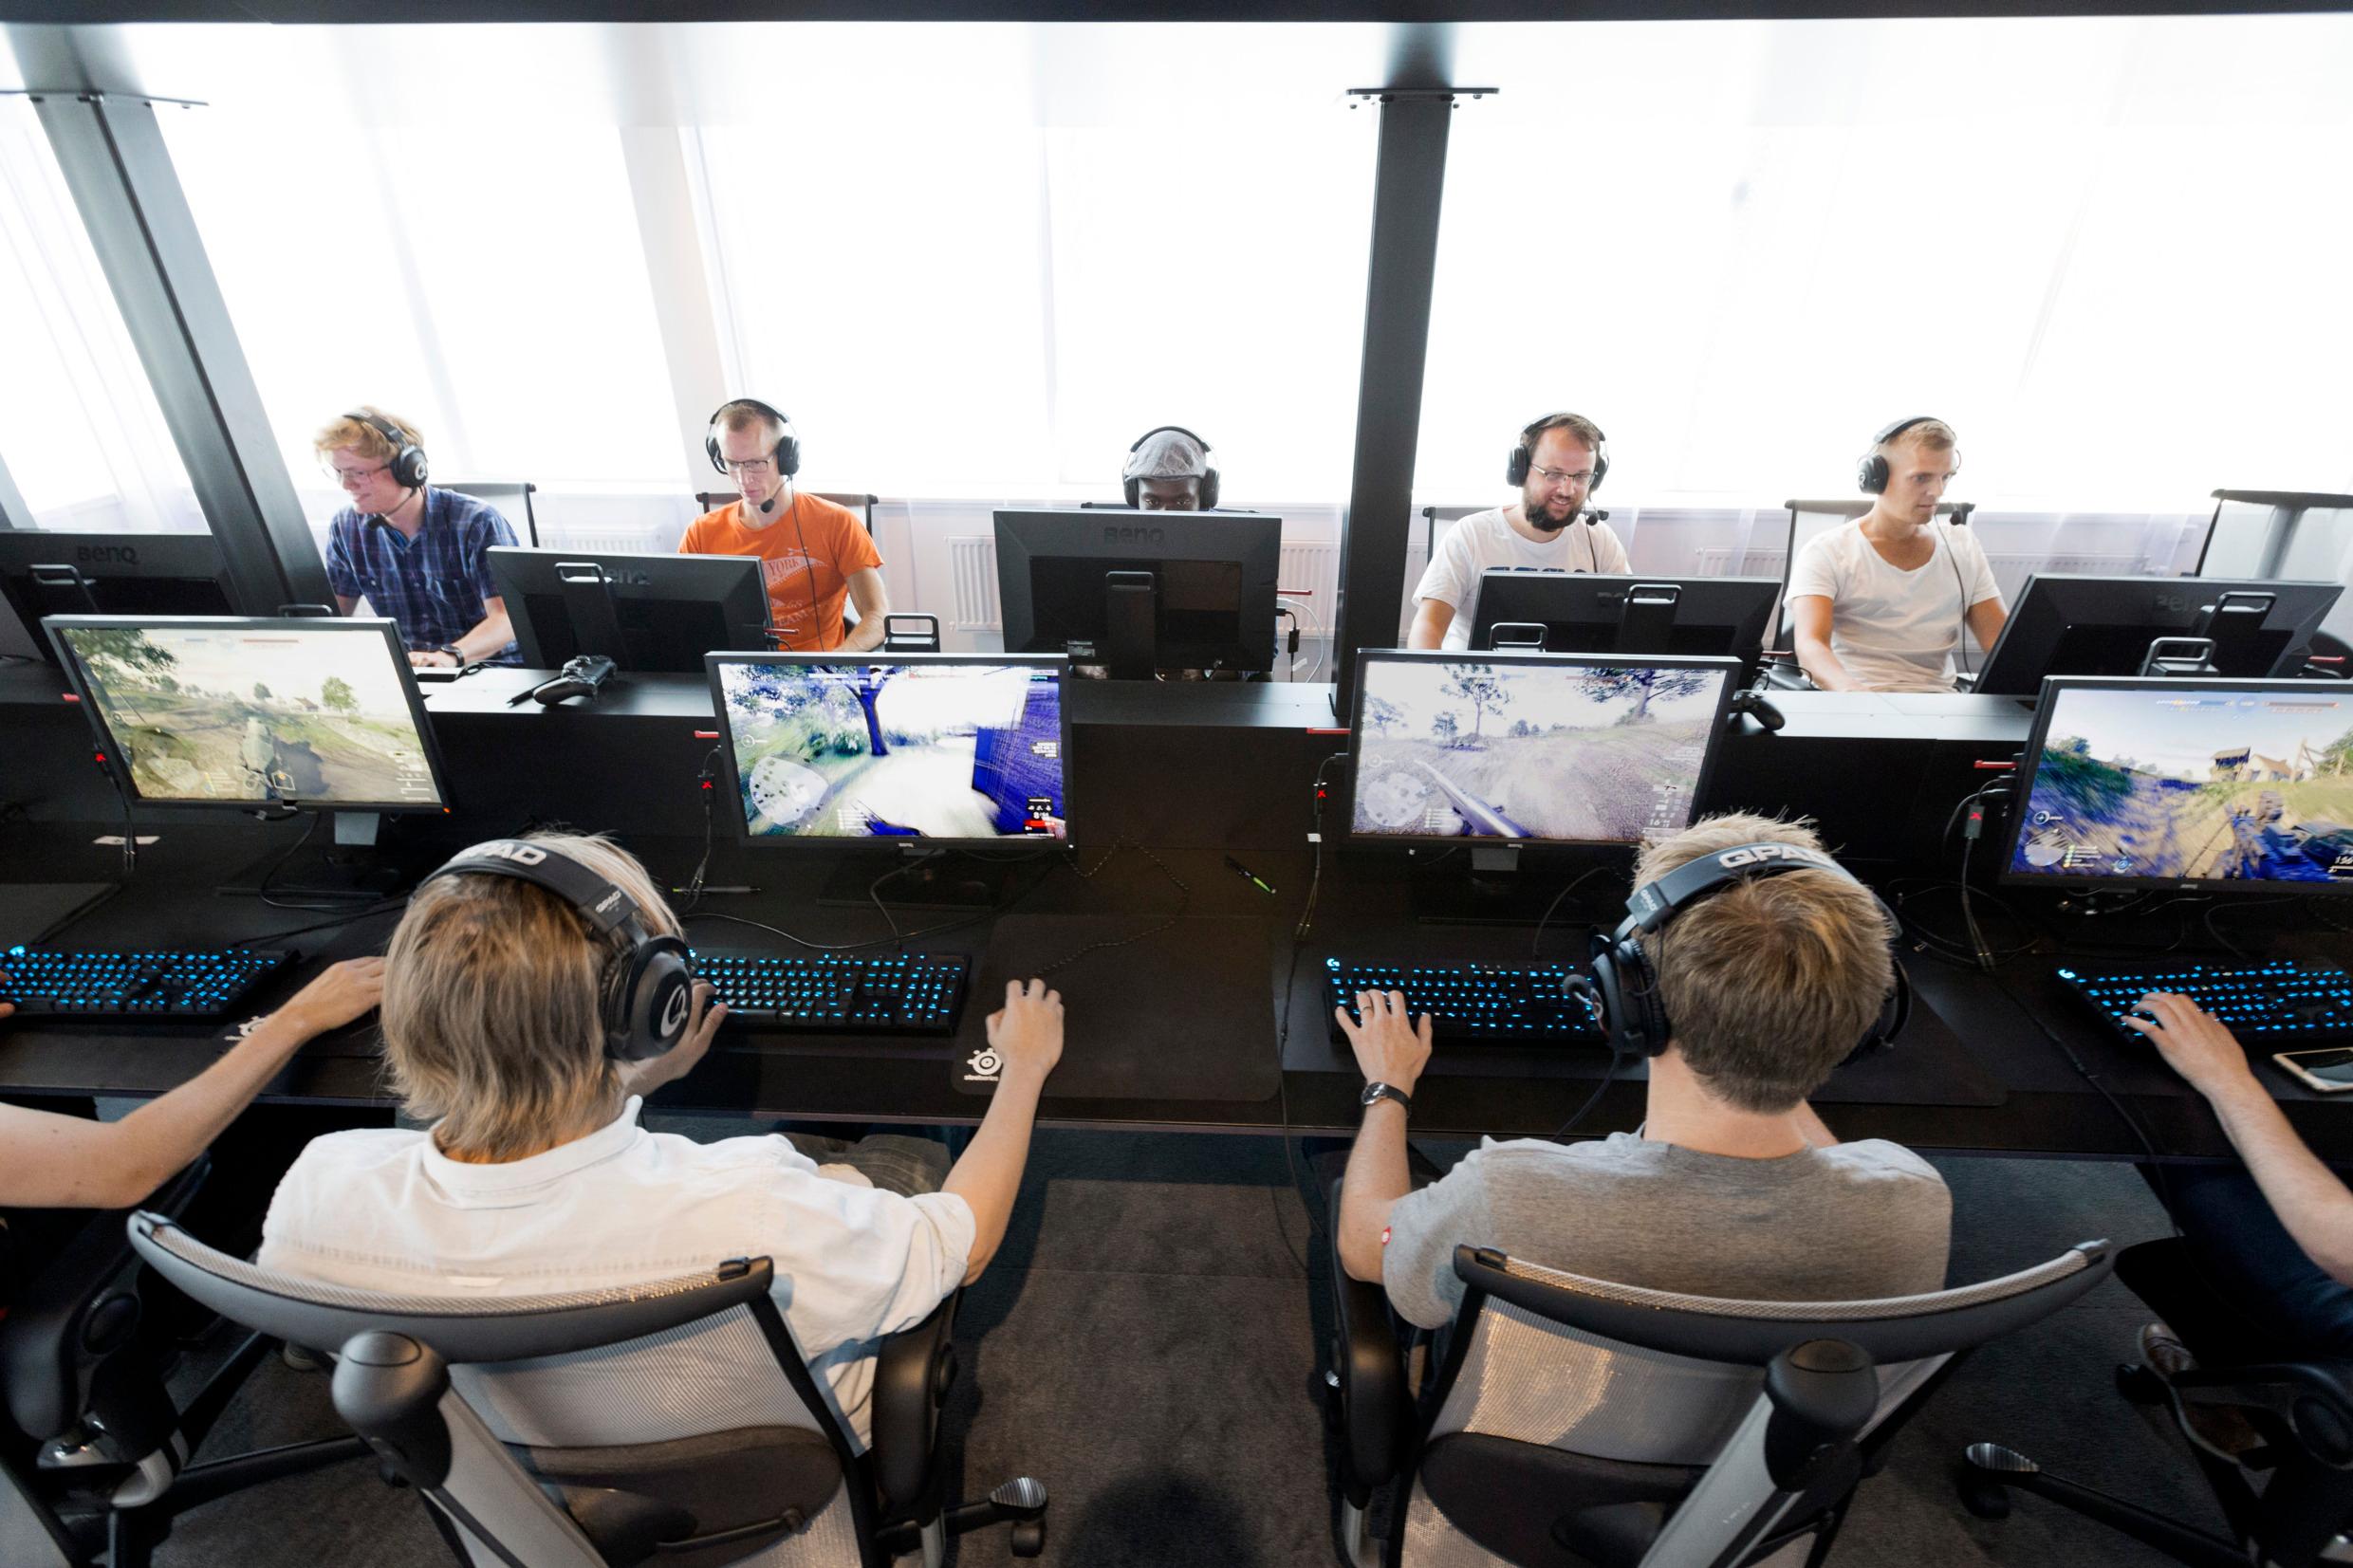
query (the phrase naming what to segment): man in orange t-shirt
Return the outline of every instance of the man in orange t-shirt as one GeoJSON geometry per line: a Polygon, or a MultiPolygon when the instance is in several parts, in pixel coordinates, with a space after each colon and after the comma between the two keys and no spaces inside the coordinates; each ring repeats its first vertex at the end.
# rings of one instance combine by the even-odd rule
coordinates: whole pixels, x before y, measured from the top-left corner
{"type": "Polygon", "coordinates": [[[773,625],[781,647],[805,652],[872,650],[881,645],[888,601],[880,568],[883,562],[859,518],[846,508],[797,489],[791,479],[799,468],[798,436],[784,415],[756,398],[727,402],[714,414],[705,446],[715,468],[734,481],[741,499],[694,520],[679,544],[680,553],[757,557],[762,561],[773,625]],[[861,620],[843,636],[844,600],[855,603],[861,620]]]}

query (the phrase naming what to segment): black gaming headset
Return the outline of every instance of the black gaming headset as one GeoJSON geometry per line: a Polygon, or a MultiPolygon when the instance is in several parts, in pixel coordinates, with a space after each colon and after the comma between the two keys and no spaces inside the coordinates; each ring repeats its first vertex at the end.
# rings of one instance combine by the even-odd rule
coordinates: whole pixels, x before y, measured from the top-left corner
{"type": "Polygon", "coordinates": [[[598,873],[545,844],[523,839],[499,839],[473,845],[428,876],[418,887],[441,877],[465,875],[499,876],[531,883],[566,901],[587,923],[594,937],[611,940],[615,950],[605,967],[600,1005],[607,1056],[630,1063],[658,1057],[676,1047],[686,1035],[693,1011],[693,977],[688,948],[678,938],[649,933],[633,898],[598,873]]]}
{"type": "MultiPolygon", "coordinates": [[[[1564,412],[1547,415],[1526,426],[1511,452],[1508,466],[1508,482],[1515,488],[1524,486],[1530,471],[1534,448],[1544,433],[1583,417],[1564,412]]],[[[1601,488],[1609,467],[1605,436],[1597,426],[1592,426],[1600,444],[1595,449],[1592,477],[1586,491],[1588,496],[1601,488]]]]}
{"type": "Polygon", "coordinates": [[[426,454],[419,445],[390,420],[364,410],[353,410],[345,413],[343,418],[369,426],[382,435],[395,449],[387,468],[394,481],[404,489],[417,491],[426,486],[429,468],[426,454]]]}
{"type": "MultiPolygon", "coordinates": [[[[1213,449],[1206,440],[1185,427],[1164,424],[1147,431],[1138,437],[1127,450],[1132,456],[1152,435],[1165,432],[1186,435],[1197,443],[1204,453],[1205,470],[1198,477],[1197,494],[1199,509],[1206,510],[1216,508],[1221,475],[1215,466],[1207,462],[1207,455],[1213,449]]],[[[1139,507],[1141,478],[1123,476],[1123,489],[1126,505],[1132,508],[1139,507]]]]}
{"type": "Polygon", "coordinates": [[[801,463],[801,451],[797,433],[787,415],[759,399],[750,397],[736,397],[720,406],[707,421],[705,450],[714,469],[724,475],[729,473],[716,435],[716,419],[727,408],[738,405],[752,408],[772,418],[783,433],[770,452],[781,473],[787,478],[796,475],[801,463]]]}
{"type": "MultiPolygon", "coordinates": [[[[1682,911],[1726,886],[1757,876],[1800,870],[1824,870],[1854,882],[1856,878],[1824,851],[1773,841],[1740,845],[1700,857],[1635,890],[1628,901],[1628,915],[1612,934],[1594,936],[1590,981],[1580,975],[1570,983],[1570,993],[1582,996],[1609,1033],[1613,1052],[1657,1057],[1669,1045],[1673,1031],[1654,968],[1639,939],[1658,931],[1682,911]]],[[[1908,1022],[1912,995],[1902,968],[1891,950],[1894,983],[1868,1032],[1842,1061],[1842,1065],[1888,1046],[1908,1022]]],[[[1891,949],[1899,928],[1895,915],[1873,895],[1886,919],[1891,949]]]]}
{"type": "Polygon", "coordinates": [[[1864,493],[1876,495],[1883,493],[1892,478],[1891,467],[1879,449],[1905,431],[1922,423],[1938,422],[1934,415],[1915,415],[1894,422],[1875,434],[1866,452],[1858,462],[1857,478],[1859,489],[1864,493]]]}

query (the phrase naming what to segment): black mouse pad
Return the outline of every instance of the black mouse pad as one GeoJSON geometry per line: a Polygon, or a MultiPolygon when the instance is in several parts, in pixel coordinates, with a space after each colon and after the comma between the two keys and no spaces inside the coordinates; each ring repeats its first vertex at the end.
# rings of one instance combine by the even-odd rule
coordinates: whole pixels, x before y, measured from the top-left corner
{"type": "Polygon", "coordinates": [[[73,919],[115,891],[114,883],[46,883],[27,882],[0,884],[0,949],[18,943],[30,944],[44,940],[50,932],[68,926],[73,919]]]}
{"type": "MultiPolygon", "coordinates": [[[[1045,978],[1062,995],[1065,1011],[1065,1051],[1046,1089],[1046,1098],[1262,1101],[1276,1096],[1280,1084],[1270,978],[1273,951],[1269,924],[1258,917],[1186,917],[1131,945],[1084,953],[1045,978]]],[[[1161,915],[1013,914],[996,922],[958,1034],[952,1081],[965,1094],[992,1095],[996,1061],[987,1046],[985,1018],[1002,1005],[1008,981],[1026,978],[1096,942],[1111,942],[1151,929],[1161,915]]]]}

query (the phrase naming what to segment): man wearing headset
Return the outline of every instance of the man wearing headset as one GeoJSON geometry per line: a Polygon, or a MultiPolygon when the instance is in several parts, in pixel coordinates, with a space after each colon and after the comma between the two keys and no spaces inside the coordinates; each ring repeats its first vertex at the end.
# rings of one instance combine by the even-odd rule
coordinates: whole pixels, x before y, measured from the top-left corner
{"type": "Polygon", "coordinates": [[[1122,484],[1127,505],[1141,510],[1200,511],[1213,509],[1217,506],[1220,478],[1210,458],[1211,447],[1206,441],[1183,427],[1162,426],[1146,433],[1130,446],[1122,470],[1122,484]]]}
{"type": "Polygon", "coordinates": [[[1646,1120],[1638,1131],[1570,1145],[1537,1139],[1484,1143],[1436,1184],[1413,1191],[1405,1142],[1413,1091],[1431,1052],[1430,1021],[1409,1024],[1399,993],[1359,997],[1362,1023],[1339,1015],[1366,1079],[1363,1119],[1348,1160],[1337,1226],[1341,1260],[1351,1278],[1383,1283],[1392,1305],[1408,1320],[1432,1329],[1451,1319],[1464,1294],[1451,1264],[1456,1244],[1492,1246],[1530,1262],[1614,1282],[1707,1296],[1786,1301],[1870,1299],[1941,1289],[1947,1262],[1951,1198],[1938,1173],[1912,1152],[1880,1139],[1839,1144],[1806,1102],[1842,1060],[1882,1027],[1896,982],[1886,915],[1873,894],[1826,859],[1811,829],[1756,816],[1705,820],[1643,852],[1633,908],[1668,875],[1693,861],[1753,846],[1788,846],[1798,868],[1733,877],[1674,907],[1664,923],[1636,937],[1649,976],[1621,976],[1662,1010],[1663,1038],[1640,1042],[1649,1055],[1646,1120]]]}
{"type": "Polygon", "coordinates": [[[680,553],[758,557],[762,562],[778,646],[800,652],[866,651],[881,646],[889,605],[879,551],[855,513],[799,489],[792,482],[800,465],[799,436],[784,415],[758,399],[743,398],[726,403],[713,414],[705,446],[713,466],[736,484],[740,499],[691,522],[679,545],[680,553]],[[855,604],[860,620],[843,635],[844,600],[855,604]]]}
{"type": "Polygon", "coordinates": [[[676,919],[635,858],[602,839],[540,834],[475,846],[420,883],[392,938],[383,969],[381,1021],[387,1067],[416,1129],[339,1133],[314,1140],[292,1166],[270,1206],[257,1260],[263,1266],[340,1284],[416,1296],[493,1298],[635,1285],[746,1256],[773,1259],[779,1307],[862,1448],[878,1339],[914,1324],[983,1270],[1007,1233],[1043,1085],[1062,1054],[1062,1001],[1040,981],[1011,984],[985,1033],[1004,1065],[983,1121],[953,1169],[939,1143],[886,1134],[849,1147],[774,1134],[701,1142],[639,1127],[640,1097],[689,1071],[707,1051],[726,1010],[690,972],[676,919]]]}
{"type": "Polygon", "coordinates": [[[1592,421],[1573,413],[1556,413],[1525,426],[1508,462],[1508,481],[1521,489],[1519,502],[1462,518],[1440,544],[1415,591],[1417,610],[1406,645],[1417,649],[1468,649],[1483,572],[1499,567],[1626,574],[1631,569],[1624,547],[1607,525],[1596,519],[1580,520],[1610,466],[1603,433],[1592,421]]]}
{"type": "Polygon", "coordinates": [[[1796,655],[1806,675],[1822,690],[1950,691],[1953,660],[1965,634],[1990,651],[2006,618],[2006,609],[1982,547],[1971,528],[1936,522],[1936,507],[1958,463],[1955,434],[1944,422],[1922,415],[1883,428],[1858,468],[1859,486],[1876,499],[1864,517],[1818,536],[1803,546],[1790,569],[1788,595],[1796,655]]]}
{"type": "Polygon", "coordinates": [[[492,507],[456,491],[427,486],[427,458],[415,427],[368,404],[330,421],[314,438],[314,448],[344,490],[349,502],[331,521],[325,555],[328,581],[342,615],[351,615],[361,598],[397,623],[414,666],[457,667],[477,663],[520,663],[521,655],[484,552],[491,546],[517,544],[512,526],[492,507]]]}

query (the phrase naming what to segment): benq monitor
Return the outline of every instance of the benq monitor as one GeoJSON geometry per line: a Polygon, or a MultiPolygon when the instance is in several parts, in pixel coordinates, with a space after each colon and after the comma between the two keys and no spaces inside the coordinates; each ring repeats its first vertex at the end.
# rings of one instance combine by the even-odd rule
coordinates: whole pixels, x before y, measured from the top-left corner
{"type": "Polygon", "coordinates": [[[1057,655],[852,655],[829,654],[712,655],[708,662],[730,792],[738,804],[745,839],[754,845],[915,839],[965,843],[1054,839],[1065,824],[1068,733],[1062,695],[1068,661],[1057,655]]]}
{"type": "Polygon", "coordinates": [[[2233,678],[2258,678],[2293,673],[2315,630],[2344,590],[2334,582],[2036,574],[2029,578],[1982,669],[1974,690],[1994,695],[2033,696],[2046,676],[2137,676],[2152,641],[2160,637],[2214,635],[2217,673],[2233,678]],[[2225,595],[2246,608],[2244,621],[2225,618],[2225,595]]]}
{"type": "Polygon", "coordinates": [[[1482,573],[1471,647],[1492,650],[1496,627],[1540,627],[1543,651],[1734,656],[1752,663],[1761,654],[1767,624],[1782,585],[1776,577],[1669,578],[1496,568],[1482,573]]]}
{"type": "Polygon", "coordinates": [[[579,655],[602,655],[626,672],[701,673],[706,655],[715,651],[758,651],[769,647],[769,603],[759,559],[744,557],[622,553],[495,546],[486,551],[495,584],[510,616],[525,665],[556,669],[579,655]]]}
{"type": "Polygon", "coordinates": [[[1143,678],[1166,669],[1266,673],[1273,668],[1281,519],[1261,514],[1147,512],[1104,507],[1032,511],[998,510],[994,515],[997,578],[1005,650],[1067,655],[1076,663],[1106,665],[1116,678],[1143,678]]]}
{"type": "Polygon", "coordinates": [[[2353,687],[2326,681],[2228,681],[2162,678],[2146,680],[2055,679],[2047,683],[2029,742],[2005,882],[2033,885],[2115,884],[2282,893],[2353,892],[2353,687]]]}
{"type": "Polygon", "coordinates": [[[1348,834],[1357,842],[1462,842],[1629,845],[1688,825],[1703,791],[1741,667],[1736,659],[1366,651],[1362,654],[1352,718],[1354,759],[1348,834]]]}
{"type": "Polygon", "coordinates": [[[224,616],[233,613],[218,544],[210,534],[86,533],[36,530],[0,530],[0,592],[43,654],[54,662],[54,649],[37,634],[41,619],[53,615],[224,616]]]}
{"type": "Polygon", "coordinates": [[[441,811],[448,798],[432,736],[395,623],[387,619],[93,617],[50,617],[45,623],[78,698],[102,739],[110,766],[137,802],[154,805],[217,805],[248,810],[287,807],[380,813],[441,811]]]}

